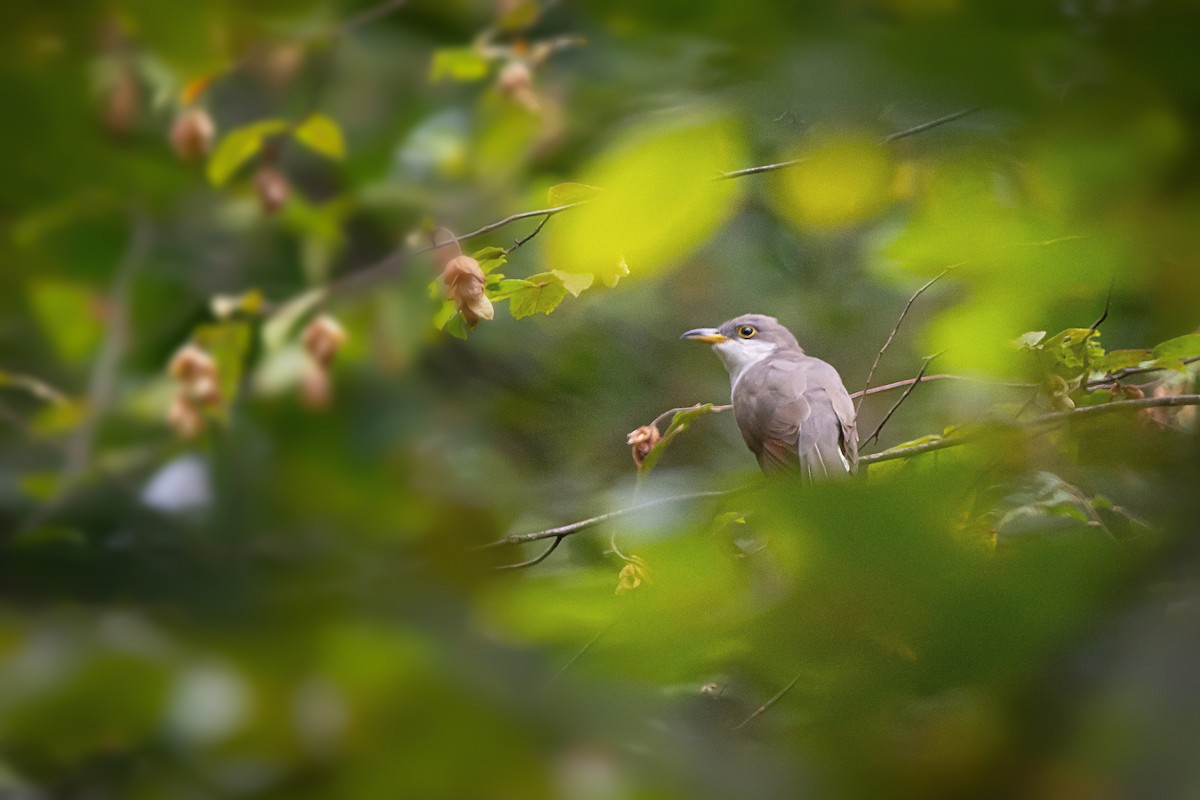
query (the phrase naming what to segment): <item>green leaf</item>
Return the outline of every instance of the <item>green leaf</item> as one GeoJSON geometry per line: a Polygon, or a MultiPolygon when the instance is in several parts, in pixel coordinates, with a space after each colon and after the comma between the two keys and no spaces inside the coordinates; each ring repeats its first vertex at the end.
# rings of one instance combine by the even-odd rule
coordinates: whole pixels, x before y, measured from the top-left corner
{"type": "Polygon", "coordinates": [[[527,285],[509,295],[510,311],[516,320],[538,313],[550,314],[566,296],[567,292],[562,280],[552,273],[542,273],[531,277],[525,282],[527,285]]]}
{"type": "Polygon", "coordinates": [[[29,300],[42,332],[52,343],[59,356],[66,362],[79,362],[87,358],[105,337],[103,327],[96,313],[97,305],[92,291],[83,284],[52,280],[34,282],[29,289],[29,300]]]}
{"type": "Polygon", "coordinates": [[[229,416],[229,411],[237,395],[251,339],[251,326],[248,322],[238,321],[199,326],[193,334],[193,341],[208,352],[216,362],[220,389],[221,403],[215,413],[218,418],[227,421],[229,416]]]}
{"type": "Polygon", "coordinates": [[[471,257],[481,262],[488,260],[498,259],[502,259],[506,258],[507,254],[504,248],[496,246],[488,246],[480,249],[471,254],[471,257]]]}
{"type": "Polygon", "coordinates": [[[456,312],[448,321],[444,327],[445,332],[454,337],[463,340],[467,340],[469,333],[469,329],[465,320],[461,314],[456,312]]]}
{"type": "Polygon", "coordinates": [[[499,29],[507,31],[519,30],[528,27],[536,21],[540,13],[540,9],[536,0],[519,0],[514,4],[509,4],[509,8],[500,18],[496,24],[499,29]]]}
{"type": "Polygon", "coordinates": [[[506,279],[496,282],[494,290],[490,284],[488,290],[488,298],[494,301],[506,299],[518,292],[537,288],[534,284],[527,280],[521,279],[506,279]]]}
{"type": "Polygon", "coordinates": [[[620,279],[630,274],[630,270],[624,257],[620,257],[615,263],[599,267],[596,272],[601,278],[607,287],[614,288],[619,283],[620,279]]]}
{"type": "Polygon", "coordinates": [[[1200,357],[1200,334],[1189,334],[1162,342],[1153,349],[1153,356],[1157,359],[1166,361],[1171,360],[1181,360],[1189,358],[1200,357]]]}
{"type": "Polygon", "coordinates": [[[293,132],[293,136],[300,142],[310,149],[319,154],[335,160],[345,159],[346,151],[344,137],[341,129],[337,122],[328,116],[323,114],[316,113],[311,115],[298,126],[293,132]]]}
{"type": "Polygon", "coordinates": [[[446,300],[441,305],[438,311],[433,318],[433,322],[436,329],[443,330],[452,317],[456,314],[456,306],[454,302],[450,300],[446,300]]]}
{"type": "Polygon", "coordinates": [[[554,207],[588,201],[595,197],[601,190],[597,187],[586,184],[573,182],[565,182],[551,186],[547,192],[547,201],[549,206],[554,207]]]}
{"type": "Polygon", "coordinates": [[[573,297],[578,297],[582,292],[591,287],[594,281],[594,275],[589,273],[571,273],[558,270],[552,270],[551,273],[560,279],[567,291],[571,293],[573,297]]]}
{"type": "Polygon", "coordinates": [[[1141,366],[1153,360],[1152,350],[1144,349],[1135,349],[1131,350],[1116,350],[1108,352],[1102,361],[1096,365],[1096,369],[1110,372],[1122,369],[1141,366]]]}
{"type": "Polygon", "coordinates": [[[1047,333],[1046,331],[1032,331],[1024,334],[1014,340],[1012,344],[1017,349],[1031,349],[1036,348],[1045,337],[1047,333]]]}
{"type": "Polygon", "coordinates": [[[435,51],[431,71],[431,80],[437,82],[445,78],[465,82],[476,81],[486,77],[491,63],[480,52],[473,48],[445,48],[435,51]]]}
{"type": "Polygon", "coordinates": [[[702,417],[717,411],[716,407],[711,403],[707,403],[679,411],[674,414],[666,431],[658,442],[647,454],[639,468],[639,475],[644,475],[651,471],[666,448],[674,438],[688,429],[693,422],[702,417]]]}
{"type": "Polygon", "coordinates": [[[289,126],[289,122],[281,119],[272,119],[258,122],[232,130],[223,137],[208,161],[207,174],[210,181],[214,186],[222,186],[248,160],[259,153],[267,137],[285,131],[289,126]]]}

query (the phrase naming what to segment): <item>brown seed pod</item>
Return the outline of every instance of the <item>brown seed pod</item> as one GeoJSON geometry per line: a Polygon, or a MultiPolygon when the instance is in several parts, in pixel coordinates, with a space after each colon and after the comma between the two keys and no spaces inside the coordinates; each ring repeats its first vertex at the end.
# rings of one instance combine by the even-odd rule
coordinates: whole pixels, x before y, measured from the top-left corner
{"type": "Polygon", "coordinates": [[[198,108],[183,110],[176,118],[169,132],[169,142],[176,153],[184,162],[194,162],[206,156],[210,151],[216,132],[215,124],[206,110],[198,108]]]}
{"type": "Polygon", "coordinates": [[[459,255],[448,261],[443,271],[442,278],[446,288],[448,298],[453,300],[469,327],[475,327],[480,320],[491,320],[494,316],[494,307],[484,292],[485,276],[477,260],[469,256],[459,255]]]}
{"type": "Polygon", "coordinates": [[[501,70],[497,78],[497,88],[501,94],[517,103],[531,112],[535,113],[540,110],[540,105],[532,87],[532,72],[529,66],[522,60],[511,60],[501,70]]]}
{"type": "Polygon", "coordinates": [[[216,374],[216,364],[208,353],[196,345],[189,343],[180,348],[173,356],[168,367],[168,372],[171,377],[182,383],[190,383],[201,377],[213,378],[216,374]]]}
{"type": "Polygon", "coordinates": [[[205,423],[203,414],[189,401],[185,394],[181,392],[175,396],[168,410],[167,421],[180,437],[187,439],[194,438],[203,430],[205,423]]]}
{"type": "Polygon", "coordinates": [[[633,459],[636,465],[640,468],[648,455],[661,439],[661,434],[655,425],[648,425],[640,427],[628,434],[627,444],[631,446],[633,459]]]}
{"type": "Polygon", "coordinates": [[[115,135],[124,135],[130,133],[137,124],[141,103],[137,78],[132,68],[127,65],[122,65],[117,73],[104,100],[104,124],[108,131],[115,135]]]}
{"type": "Polygon", "coordinates": [[[347,336],[341,325],[332,317],[328,315],[323,315],[313,320],[305,329],[302,335],[302,342],[307,352],[314,361],[323,366],[328,366],[340,348],[345,343],[347,336]]]}
{"type": "Polygon", "coordinates": [[[290,182],[284,174],[273,166],[264,165],[259,168],[254,177],[254,184],[263,212],[269,215],[276,213],[286,204],[290,196],[291,188],[290,182]]]}

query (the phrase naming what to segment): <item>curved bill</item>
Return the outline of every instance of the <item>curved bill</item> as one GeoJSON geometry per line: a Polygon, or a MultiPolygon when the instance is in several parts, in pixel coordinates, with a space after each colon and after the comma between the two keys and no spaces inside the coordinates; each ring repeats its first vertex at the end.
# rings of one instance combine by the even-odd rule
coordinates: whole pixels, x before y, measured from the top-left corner
{"type": "Polygon", "coordinates": [[[714,328],[700,328],[688,331],[682,334],[680,338],[709,344],[715,344],[728,341],[728,337],[721,334],[714,328]]]}

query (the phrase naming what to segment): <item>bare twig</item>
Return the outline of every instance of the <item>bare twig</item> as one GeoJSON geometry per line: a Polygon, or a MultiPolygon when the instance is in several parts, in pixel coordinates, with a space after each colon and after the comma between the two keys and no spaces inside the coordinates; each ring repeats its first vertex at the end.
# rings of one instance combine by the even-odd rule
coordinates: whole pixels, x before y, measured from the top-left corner
{"type": "Polygon", "coordinates": [[[562,526],[532,533],[512,535],[483,545],[478,549],[488,549],[502,546],[515,545],[557,537],[564,537],[598,525],[610,520],[633,513],[664,505],[691,500],[721,497],[730,493],[722,491],[707,491],[660,498],[562,526]]]}
{"type": "MultiPolygon", "coordinates": [[[[656,417],[649,425],[656,427],[668,418],[672,417],[678,413],[696,411],[708,404],[699,403],[692,406],[673,408],[666,411],[656,417]]],[[[724,405],[712,405],[711,410],[712,413],[720,413],[731,409],[732,405],[726,404],[724,405]]]]}
{"type": "Polygon", "coordinates": [[[1038,384],[995,381],[985,378],[952,374],[940,373],[932,375],[924,375],[919,381],[915,378],[910,378],[871,388],[867,390],[862,390],[849,394],[852,399],[886,392],[905,387],[918,382],[925,382],[945,380],[950,380],[984,384],[1008,388],[1034,388],[1038,384]]]}
{"type": "Polygon", "coordinates": [[[552,543],[545,551],[535,558],[523,562],[501,565],[494,568],[497,570],[509,570],[525,568],[537,565],[550,556],[558,547],[565,535],[560,535],[555,537],[552,543]]]}
{"type": "Polygon", "coordinates": [[[70,402],[66,394],[39,378],[24,374],[0,371],[0,388],[11,387],[22,389],[34,397],[44,402],[56,405],[64,405],[70,402]]]}
{"type": "Polygon", "coordinates": [[[739,732],[751,722],[762,715],[786,695],[798,682],[804,673],[800,673],[795,676],[787,685],[758,708],[753,713],[740,723],[733,728],[734,733],[739,732]]]}
{"type": "Polygon", "coordinates": [[[909,311],[915,302],[922,294],[947,273],[962,264],[956,264],[948,267],[927,282],[913,293],[906,304],[889,335],[878,352],[870,369],[863,390],[859,394],[859,398],[855,408],[856,414],[861,407],[862,399],[870,390],[873,377],[883,355],[890,346],[909,311]]]}
{"type": "Polygon", "coordinates": [[[549,220],[551,215],[545,215],[531,232],[525,236],[515,240],[512,246],[505,250],[505,256],[511,255],[516,250],[523,246],[539,234],[549,220]]]}
{"type": "Polygon", "coordinates": [[[336,26],[332,32],[338,35],[343,35],[361,27],[368,25],[385,17],[406,4],[409,0],[386,0],[376,5],[366,9],[336,26]]]}
{"type": "Polygon", "coordinates": [[[921,133],[957,120],[982,110],[982,105],[955,112],[910,128],[887,135],[882,139],[881,143],[886,144],[921,133]]]}
{"type": "Polygon", "coordinates": [[[752,167],[729,171],[723,171],[717,176],[716,180],[723,180],[736,178],[779,170],[789,168],[797,165],[807,160],[803,158],[796,158],[777,163],[761,165],[752,167]]]}
{"type": "Polygon", "coordinates": [[[877,440],[883,428],[903,403],[910,395],[921,381],[931,362],[940,355],[940,353],[927,357],[924,361],[917,375],[912,381],[905,391],[884,416],[870,436],[862,444],[863,446],[877,440]]]}

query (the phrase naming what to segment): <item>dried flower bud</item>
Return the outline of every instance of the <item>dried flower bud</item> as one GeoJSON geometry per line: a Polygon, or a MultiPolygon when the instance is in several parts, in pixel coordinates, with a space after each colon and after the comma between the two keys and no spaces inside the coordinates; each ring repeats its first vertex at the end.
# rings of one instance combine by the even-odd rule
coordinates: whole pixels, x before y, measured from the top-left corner
{"type": "Polygon", "coordinates": [[[216,374],[216,364],[209,354],[199,347],[189,343],[180,348],[173,356],[168,367],[168,374],[176,380],[185,383],[190,383],[201,377],[213,378],[216,374]]]}
{"type": "Polygon", "coordinates": [[[1114,400],[1126,400],[1141,399],[1145,397],[1144,391],[1139,386],[1117,382],[1113,384],[1111,391],[1114,400]]]}
{"type": "Polygon", "coordinates": [[[324,410],[330,406],[332,401],[333,389],[328,369],[319,363],[313,363],[303,376],[300,391],[301,402],[307,408],[314,411],[324,410]]]}
{"type": "Polygon", "coordinates": [[[254,186],[259,198],[260,206],[265,214],[273,214],[280,210],[287,202],[290,196],[291,188],[290,182],[282,172],[272,166],[264,165],[259,168],[254,177],[254,186]]]}
{"type": "Polygon", "coordinates": [[[322,315],[311,322],[305,329],[302,335],[302,341],[306,351],[317,363],[323,366],[328,366],[338,351],[345,342],[347,337],[343,328],[334,318],[328,315],[322,315]]]}
{"type": "Polygon", "coordinates": [[[661,439],[661,435],[657,427],[653,425],[641,426],[627,435],[627,444],[631,446],[633,459],[636,465],[640,468],[644,462],[645,458],[661,439]]]}
{"type": "Polygon", "coordinates": [[[649,583],[649,571],[644,561],[635,556],[626,561],[620,572],[615,593],[622,594],[637,588],[644,582],[649,583]]]}
{"type": "Polygon", "coordinates": [[[511,60],[501,70],[497,78],[497,88],[501,94],[513,100],[534,114],[540,110],[540,105],[535,94],[532,89],[532,73],[529,67],[523,60],[511,60]]]}
{"type": "Polygon", "coordinates": [[[133,69],[126,65],[119,69],[104,101],[104,124],[109,132],[118,135],[128,134],[135,127],[140,111],[140,100],[138,82],[133,69]]]}
{"type": "Polygon", "coordinates": [[[494,307],[484,293],[485,276],[477,260],[469,256],[460,255],[448,261],[443,271],[442,278],[446,288],[448,298],[453,300],[469,327],[474,327],[481,320],[491,320],[494,316],[494,307]]]}
{"type": "Polygon", "coordinates": [[[184,385],[183,390],[189,400],[196,405],[202,407],[213,407],[219,405],[221,398],[220,388],[214,376],[204,375],[189,381],[184,385]]]}
{"type": "Polygon", "coordinates": [[[206,110],[198,108],[183,110],[176,118],[169,133],[169,142],[176,153],[184,162],[192,162],[200,159],[209,153],[216,133],[215,124],[206,110]]]}
{"type": "Polygon", "coordinates": [[[173,400],[168,410],[167,421],[180,437],[187,439],[195,438],[203,429],[205,423],[203,414],[192,404],[184,394],[180,392],[173,400]]]}

